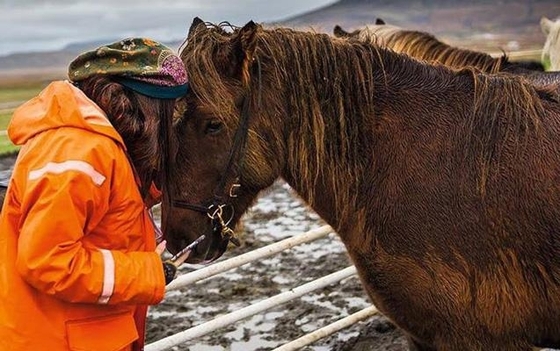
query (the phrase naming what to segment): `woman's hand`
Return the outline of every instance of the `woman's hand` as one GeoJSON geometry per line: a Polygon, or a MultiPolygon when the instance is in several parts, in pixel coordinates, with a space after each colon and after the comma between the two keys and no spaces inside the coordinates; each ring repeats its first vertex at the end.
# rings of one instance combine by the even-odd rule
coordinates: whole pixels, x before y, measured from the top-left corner
{"type": "MultiPolygon", "coordinates": [[[[189,250],[185,252],[180,256],[173,261],[167,260],[163,262],[163,267],[166,285],[170,283],[176,277],[177,273],[177,268],[183,263],[184,263],[189,256],[191,251],[189,250]]],[[[155,250],[156,253],[161,256],[166,249],[166,241],[164,240],[158,244],[155,250]]]]}
{"type": "MultiPolygon", "coordinates": [[[[173,260],[169,260],[167,261],[178,267],[184,263],[189,256],[191,252],[191,250],[187,250],[182,254],[180,256],[173,260]]],[[[166,240],[163,240],[162,242],[158,244],[155,250],[156,253],[161,256],[166,249],[166,240]]]]}

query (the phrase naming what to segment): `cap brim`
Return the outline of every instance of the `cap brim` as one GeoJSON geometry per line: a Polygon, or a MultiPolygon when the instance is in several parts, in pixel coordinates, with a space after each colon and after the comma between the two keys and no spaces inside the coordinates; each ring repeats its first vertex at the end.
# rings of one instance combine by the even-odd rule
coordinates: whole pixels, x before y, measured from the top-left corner
{"type": "Polygon", "coordinates": [[[168,86],[161,86],[149,83],[142,81],[129,78],[117,77],[116,81],[121,84],[139,93],[150,97],[164,99],[173,99],[181,97],[185,95],[188,91],[188,83],[182,85],[170,87],[168,86]]]}

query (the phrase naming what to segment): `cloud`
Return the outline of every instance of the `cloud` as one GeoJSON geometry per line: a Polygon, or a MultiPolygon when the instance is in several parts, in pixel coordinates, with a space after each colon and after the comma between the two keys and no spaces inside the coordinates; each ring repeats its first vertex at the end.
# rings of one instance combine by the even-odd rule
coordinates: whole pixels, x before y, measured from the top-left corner
{"type": "Polygon", "coordinates": [[[250,20],[258,22],[268,22],[284,19],[334,2],[334,0],[286,0],[280,1],[252,0],[104,0],[89,1],[55,0],[50,1],[30,0],[5,0],[0,3],[0,56],[15,52],[58,50],[71,43],[98,40],[111,40],[129,36],[146,36],[165,42],[180,40],[185,37],[192,20],[196,15],[206,21],[217,22],[226,21],[239,26],[250,20]]]}

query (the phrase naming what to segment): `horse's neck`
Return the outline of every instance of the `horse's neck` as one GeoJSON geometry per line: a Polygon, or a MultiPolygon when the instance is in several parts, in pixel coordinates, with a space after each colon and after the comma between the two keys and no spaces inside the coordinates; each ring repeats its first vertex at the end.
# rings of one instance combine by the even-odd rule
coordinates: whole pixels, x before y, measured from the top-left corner
{"type": "MultiPolygon", "coordinates": [[[[423,67],[422,63],[394,53],[383,50],[378,66],[374,68],[372,89],[367,96],[360,96],[349,90],[342,91],[346,107],[362,104],[369,100],[372,108],[364,108],[358,111],[369,111],[367,115],[344,113],[344,121],[340,120],[336,109],[325,109],[321,115],[322,120],[306,126],[319,126],[324,130],[314,130],[306,129],[306,146],[287,151],[292,157],[283,176],[290,186],[325,220],[335,229],[362,224],[355,216],[360,216],[359,208],[371,190],[370,181],[377,174],[379,165],[376,159],[376,144],[380,143],[376,129],[388,120],[393,119],[390,123],[409,124],[417,128],[428,127],[434,124],[428,120],[434,116],[416,111],[416,106],[427,111],[441,109],[437,103],[431,105],[425,101],[445,101],[449,92],[453,90],[451,82],[452,71],[444,69],[447,74],[440,74],[442,80],[434,84],[433,80],[438,78],[435,66],[423,67]],[[325,130],[335,130],[345,128],[336,140],[323,138],[321,146],[315,135],[325,135],[325,130]],[[320,157],[313,153],[318,150],[329,150],[320,157]]],[[[334,99],[323,96],[317,104],[335,104],[334,99]]],[[[316,116],[299,116],[300,121],[318,117],[316,116]]],[[[329,77],[334,82],[337,77],[329,77]]]]}

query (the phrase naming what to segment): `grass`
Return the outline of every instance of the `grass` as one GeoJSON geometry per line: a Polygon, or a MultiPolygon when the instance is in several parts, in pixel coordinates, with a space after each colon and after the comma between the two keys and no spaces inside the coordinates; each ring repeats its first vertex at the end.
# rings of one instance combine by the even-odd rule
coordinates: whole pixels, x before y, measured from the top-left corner
{"type": "Polygon", "coordinates": [[[11,155],[15,153],[16,153],[19,148],[13,145],[7,137],[3,136],[0,139],[0,156],[4,156],[11,155]]]}
{"type": "Polygon", "coordinates": [[[58,80],[57,76],[50,76],[46,73],[42,75],[32,76],[34,75],[16,75],[12,76],[8,75],[2,75],[0,71],[0,110],[8,108],[12,108],[5,105],[20,103],[26,101],[35,96],[49,84],[54,80],[58,80]]]}
{"type": "MultiPolygon", "coordinates": [[[[19,148],[12,144],[7,135],[3,135],[3,132],[0,136],[0,156],[13,153],[17,151],[19,148]]],[[[0,130],[5,131],[12,116],[13,110],[10,111],[4,112],[5,111],[0,112],[0,130]]]]}
{"type": "Polygon", "coordinates": [[[24,101],[29,99],[37,94],[42,88],[37,86],[32,86],[28,87],[4,88],[0,88],[0,103],[17,102],[24,101]]]}
{"type": "Polygon", "coordinates": [[[0,130],[5,130],[7,127],[11,118],[13,111],[14,110],[11,110],[6,112],[0,111],[0,130]]]}
{"type": "Polygon", "coordinates": [[[0,84],[0,132],[0,156],[17,152],[19,148],[11,143],[7,135],[4,135],[4,131],[6,130],[12,115],[14,106],[21,102],[29,99],[37,95],[48,83],[44,81],[26,80],[16,81],[18,80],[9,82],[9,84],[0,84]]]}

